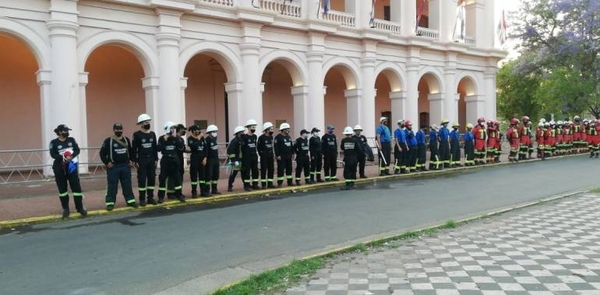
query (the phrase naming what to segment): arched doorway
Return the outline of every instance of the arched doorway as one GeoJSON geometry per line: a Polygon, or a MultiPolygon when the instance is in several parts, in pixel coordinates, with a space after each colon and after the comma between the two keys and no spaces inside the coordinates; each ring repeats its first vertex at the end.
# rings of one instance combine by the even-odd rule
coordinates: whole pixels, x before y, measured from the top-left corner
{"type": "Polygon", "coordinates": [[[138,115],[146,112],[146,96],[142,81],[145,75],[142,65],[131,48],[120,44],[108,43],[97,48],[90,54],[85,64],[85,70],[88,74],[88,83],[85,90],[86,94],[87,125],[88,143],[89,147],[99,147],[105,137],[112,135],[112,125],[117,122],[122,123],[124,128],[124,134],[130,137],[138,128],[136,124],[138,115]]]}
{"type": "Polygon", "coordinates": [[[336,133],[341,134],[345,126],[353,126],[360,123],[358,121],[360,117],[358,113],[359,109],[359,103],[361,92],[356,87],[357,83],[356,76],[350,68],[345,65],[339,64],[330,68],[325,75],[324,84],[326,91],[324,104],[325,118],[325,125],[333,125],[336,129],[336,133]]]}
{"type": "Polygon", "coordinates": [[[478,103],[478,99],[476,95],[476,89],[474,80],[470,77],[463,77],[459,82],[457,88],[457,95],[459,96],[458,105],[458,119],[461,126],[461,131],[464,131],[464,127],[468,123],[476,124],[476,119],[478,116],[478,111],[476,105],[478,103]]]}
{"type": "Polygon", "coordinates": [[[376,92],[375,105],[375,118],[378,119],[383,116],[388,117],[388,125],[393,131],[396,125],[395,122],[403,116],[402,113],[406,111],[404,103],[404,96],[402,84],[398,73],[390,69],[385,69],[377,75],[375,83],[376,92]]]}
{"type": "MultiPolygon", "coordinates": [[[[289,123],[292,126],[290,135],[293,137],[303,129],[310,129],[308,122],[304,123],[302,116],[296,119],[296,113],[300,112],[300,116],[304,110],[304,106],[301,101],[297,103],[295,101],[297,99],[301,100],[305,99],[301,95],[296,99],[293,92],[295,84],[291,73],[295,73],[297,70],[291,62],[284,60],[275,60],[266,66],[262,74],[262,82],[264,83],[263,102],[263,122],[272,122],[276,128],[283,122],[289,123]],[[295,104],[298,104],[299,110],[296,110],[295,104]]],[[[296,83],[300,84],[303,82],[299,81],[296,83]]]]}
{"type": "Polygon", "coordinates": [[[419,97],[418,100],[419,126],[424,125],[429,126],[435,124],[439,125],[441,120],[445,116],[444,112],[443,101],[439,81],[435,75],[431,73],[425,73],[419,81],[418,88],[419,97]]]}
{"type": "Polygon", "coordinates": [[[42,142],[42,133],[53,133],[52,129],[42,131],[40,89],[36,81],[36,73],[40,67],[30,47],[18,38],[8,34],[0,33],[0,79],[0,115],[1,121],[6,128],[17,128],[19,133],[23,135],[11,138],[11,140],[4,140],[0,142],[0,150],[14,150],[46,148],[48,142],[42,142]]]}

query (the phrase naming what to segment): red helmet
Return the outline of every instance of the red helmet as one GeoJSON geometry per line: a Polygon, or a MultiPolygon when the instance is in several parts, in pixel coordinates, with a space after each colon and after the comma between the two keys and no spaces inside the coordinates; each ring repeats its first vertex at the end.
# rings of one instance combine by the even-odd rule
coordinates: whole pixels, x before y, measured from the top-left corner
{"type": "Polygon", "coordinates": [[[531,119],[527,116],[523,116],[522,119],[523,122],[527,122],[531,119]]]}
{"type": "Polygon", "coordinates": [[[519,120],[516,118],[512,118],[510,122],[511,125],[515,125],[519,124],[519,120]]]}
{"type": "Polygon", "coordinates": [[[494,120],[494,125],[497,126],[501,125],[500,124],[500,122],[496,120],[495,122],[494,120]]]}
{"type": "Polygon", "coordinates": [[[485,122],[485,121],[484,117],[479,117],[477,120],[478,123],[485,122]]]}
{"type": "Polygon", "coordinates": [[[412,125],[411,121],[407,120],[404,122],[404,126],[407,127],[412,126],[412,125]]]}

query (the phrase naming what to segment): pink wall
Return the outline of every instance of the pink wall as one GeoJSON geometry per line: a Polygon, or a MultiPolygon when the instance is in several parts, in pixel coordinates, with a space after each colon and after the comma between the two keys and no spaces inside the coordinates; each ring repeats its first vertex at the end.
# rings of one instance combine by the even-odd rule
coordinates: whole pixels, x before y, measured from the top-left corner
{"type": "Polygon", "coordinates": [[[115,122],[121,122],[124,127],[124,134],[130,137],[138,128],[136,121],[139,114],[146,112],[145,103],[145,92],[142,87],[141,79],[145,76],[142,66],[135,56],[127,50],[118,46],[106,45],[98,48],[91,54],[86,63],[85,69],[89,74],[89,82],[86,88],[88,143],[89,147],[99,147],[105,138],[113,134],[112,127],[115,122]]]}
{"type": "Polygon", "coordinates": [[[265,90],[263,94],[263,116],[262,121],[258,118],[259,123],[263,123],[269,121],[273,123],[278,129],[277,120],[284,120],[291,125],[291,135],[294,139],[296,134],[301,130],[309,127],[305,126],[294,126],[294,112],[293,95],[291,94],[292,80],[286,68],[276,62],[272,62],[266,68],[262,76],[262,80],[265,84],[265,90]]]}
{"type": "MultiPolygon", "coordinates": [[[[209,124],[215,124],[221,131],[220,140],[225,140],[226,115],[225,102],[225,83],[227,83],[227,77],[221,65],[215,60],[209,56],[200,53],[190,60],[186,67],[184,74],[188,79],[185,94],[186,126],[193,124],[194,120],[207,120],[209,124]]],[[[236,126],[231,126],[231,131],[236,126]]]]}
{"type": "MultiPolygon", "coordinates": [[[[418,89],[419,93],[418,106],[418,110],[419,116],[422,112],[426,112],[429,113],[429,102],[428,97],[430,92],[429,87],[426,80],[422,77],[419,82],[418,89]]],[[[419,118],[407,118],[415,121],[415,122],[419,121],[419,126],[426,124],[438,124],[439,126],[439,122],[426,122],[421,122],[420,123],[419,118]]]]}
{"type": "Polygon", "coordinates": [[[375,102],[375,117],[377,121],[375,124],[378,125],[378,121],[381,116],[383,112],[391,111],[391,102],[389,92],[390,94],[391,88],[389,82],[386,76],[380,73],[376,80],[375,87],[377,91],[375,102]]]}
{"type": "MultiPolygon", "coordinates": [[[[347,103],[344,92],[346,89],[346,83],[340,71],[335,67],[329,70],[325,77],[324,84],[327,88],[325,98],[325,125],[333,124],[336,129],[336,133],[338,137],[342,134],[343,128],[349,124],[347,118],[347,103]]],[[[324,129],[327,126],[323,126],[324,129]]],[[[325,133],[325,130],[321,131],[325,133]]]]}
{"type": "Polygon", "coordinates": [[[47,130],[42,130],[41,119],[40,89],[36,81],[36,72],[39,68],[36,59],[26,44],[11,36],[0,34],[0,124],[7,130],[18,132],[21,136],[13,137],[9,140],[0,140],[0,150],[27,149],[34,149],[47,148],[48,143],[41,143],[42,132],[54,134],[53,130],[55,126],[47,130]]]}

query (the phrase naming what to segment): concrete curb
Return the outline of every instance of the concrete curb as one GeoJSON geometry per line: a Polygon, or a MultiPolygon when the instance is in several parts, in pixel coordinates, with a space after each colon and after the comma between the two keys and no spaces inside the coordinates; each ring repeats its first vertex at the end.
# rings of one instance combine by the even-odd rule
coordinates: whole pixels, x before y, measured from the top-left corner
{"type": "MultiPolygon", "coordinates": [[[[563,199],[585,193],[586,191],[583,190],[579,191],[575,191],[559,194],[533,201],[524,203],[514,206],[508,207],[494,211],[469,217],[456,221],[455,220],[456,227],[475,221],[500,215],[510,212],[531,207],[545,203],[563,199]]],[[[368,247],[375,244],[380,244],[389,241],[402,239],[409,232],[421,233],[433,230],[438,230],[447,229],[445,223],[441,223],[426,227],[413,229],[403,233],[391,235],[365,241],[360,243],[368,247]]],[[[316,258],[326,258],[348,252],[355,249],[356,245],[349,245],[308,256],[298,259],[300,261],[316,258]]],[[[245,282],[248,278],[233,282],[212,291],[211,294],[245,282]]],[[[285,268],[286,265],[280,266],[285,268]]],[[[259,273],[253,275],[259,275],[259,273]]]]}
{"type": "MultiPolygon", "coordinates": [[[[292,193],[305,192],[327,188],[340,187],[345,185],[345,181],[339,181],[335,182],[328,182],[309,185],[297,186],[247,192],[225,194],[206,198],[188,199],[186,203],[182,203],[178,201],[167,201],[160,205],[149,205],[145,207],[134,208],[126,207],[116,208],[111,211],[103,210],[99,210],[89,211],[86,218],[110,215],[128,212],[137,212],[162,208],[172,208],[189,205],[208,204],[213,204],[228,201],[292,193]]],[[[372,177],[365,179],[357,179],[356,184],[375,183],[382,181],[387,181],[412,178],[416,178],[439,175],[451,174],[464,171],[503,166],[504,165],[510,165],[529,163],[543,160],[537,159],[524,160],[517,163],[505,162],[475,166],[451,168],[447,168],[444,170],[433,170],[415,173],[372,177]]],[[[7,229],[24,226],[52,222],[62,221],[62,215],[51,215],[45,216],[0,221],[0,229],[7,229]]],[[[556,156],[548,159],[548,160],[587,155],[585,154],[576,154],[572,155],[556,156]]],[[[73,216],[67,220],[83,219],[77,213],[73,216]]]]}

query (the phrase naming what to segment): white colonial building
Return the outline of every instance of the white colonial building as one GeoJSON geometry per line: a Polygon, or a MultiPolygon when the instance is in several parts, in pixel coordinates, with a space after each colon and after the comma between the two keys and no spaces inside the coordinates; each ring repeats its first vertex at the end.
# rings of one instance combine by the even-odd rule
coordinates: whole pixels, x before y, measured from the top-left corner
{"type": "Polygon", "coordinates": [[[378,0],[374,8],[370,0],[332,0],[327,15],[317,0],[113,0],[0,0],[0,119],[7,130],[15,129],[23,136],[2,141],[0,150],[45,148],[54,135],[53,130],[58,124],[67,123],[82,147],[99,146],[103,138],[112,134],[112,123],[123,122],[127,135],[136,131],[135,120],[140,113],[149,113],[153,119],[153,129],[161,134],[163,122],[169,120],[186,124],[217,124],[220,129],[220,140],[225,141],[235,126],[252,118],[259,122],[290,123],[295,137],[301,129],[334,124],[340,133],[343,126],[361,124],[367,136],[373,136],[380,115],[391,115],[393,123],[400,118],[423,124],[438,124],[442,117],[465,124],[479,116],[496,117],[495,82],[498,62],[506,53],[495,48],[494,0],[467,0],[464,5],[466,12],[466,35],[456,34],[457,18],[457,0],[378,0]]]}

